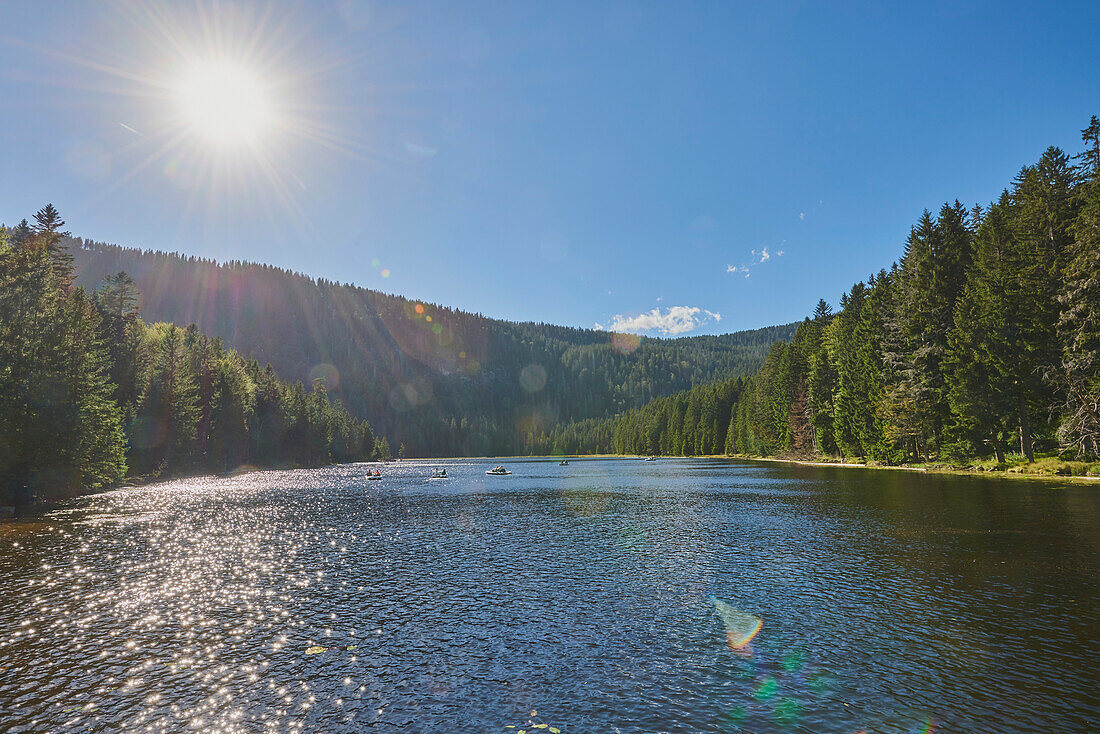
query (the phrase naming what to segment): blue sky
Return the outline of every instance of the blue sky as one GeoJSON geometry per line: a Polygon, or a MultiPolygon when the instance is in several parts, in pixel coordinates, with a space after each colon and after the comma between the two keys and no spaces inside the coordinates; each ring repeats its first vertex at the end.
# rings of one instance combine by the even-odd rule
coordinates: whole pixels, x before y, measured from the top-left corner
{"type": "Polygon", "coordinates": [[[918,2],[362,3],[337,0],[294,4],[8,3],[0,4],[0,93],[6,101],[0,125],[5,175],[0,176],[0,221],[12,224],[52,200],[75,234],[135,247],[262,262],[503,318],[649,329],[648,333],[717,333],[793,321],[899,257],[909,227],[923,210],[957,197],[967,205],[993,200],[1021,166],[1035,161],[1049,144],[1077,152],[1080,130],[1100,108],[1100,3],[918,2]],[[253,66],[289,121],[246,151],[214,146],[192,137],[168,147],[160,131],[177,112],[169,83],[182,60],[207,54],[215,46],[253,66]]]}

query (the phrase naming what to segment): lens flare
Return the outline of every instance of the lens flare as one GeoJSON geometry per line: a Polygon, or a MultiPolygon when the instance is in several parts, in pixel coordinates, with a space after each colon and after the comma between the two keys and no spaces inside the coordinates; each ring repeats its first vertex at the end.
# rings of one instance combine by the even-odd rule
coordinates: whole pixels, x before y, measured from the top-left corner
{"type": "Polygon", "coordinates": [[[733,608],[730,604],[711,595],[710,600],[726,628],[727,643],[734,651],[745,649],[762,628],[763,622],[760,618],[733,608]]]}

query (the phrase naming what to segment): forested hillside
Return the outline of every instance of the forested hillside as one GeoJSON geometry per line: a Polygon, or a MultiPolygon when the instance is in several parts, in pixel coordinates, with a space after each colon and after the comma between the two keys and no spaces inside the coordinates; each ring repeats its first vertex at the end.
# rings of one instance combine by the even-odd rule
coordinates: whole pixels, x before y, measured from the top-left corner
{"type": "Polygon", "coordinates": [[[356,415],[366,419],[396,446],[405,444],[407,455],[473,455],[531,452],[539,435],[568,421],[607,416],[727,375],[750,375],[760,367],[772,342],[793,335],[795,324],[725,335],[676,339],[655,339],[534,323],[506,322],[362,288],[320,280],[265,265],[237,262],[225,263],[75,240],[72,247],[79,282],[94,288],[106,275],[123,271],[133,277],[144,296],[142,312],[148,319],[194,324],[262,364],[270,363],[281,377],[310,383],[318,379],[356,415]]]}
{"type": "Polygon", "coordinates": [[[1086,149],[1072,158],[1053,146],[1033,165],[1024,167],[994,204],[966,209],[958,201],[943,205],[935,216],[926,211],[912,229],[900,261],[843,294],[837,314],[823,300],[791,339],[774,344],[762,369],[750,379],[699,388],[607,421],[591,421],[563,427],[542,437],[542,445],[583,452],[608,451],[685,454],[711,453],[722,433],[725,454],[835,456],[893,463],[990,457],[1002,465],[1011,451],[1029,463],[1038,451],[1058,452],[1064,457],[1090,459],[1100,455],[1100,121],[1095,116],[1082,134],[1086,149]]]}
{"type": "Polygon", "coordinates": [[[248,360],[191,326],[184,329],[169,323],[145,324],[138,316],[139,292],[125,272],[106,277],[93,293],[73,284],[72,258],[60,229],[65,224],[51,205],[37,212],[33,227],[24,222],[10,230],[0,227],[0,504],[23,504],[32,496],[51,498],[116,484],[127,475],[158,476],[207,471],[225,472],[247,465],[294,466],[363,459],[389,452],[384,440],[377,444],[369,426],[329,400],[322,385],[307,391],[301,383],[288,385],[254,360],[248,360]]]}
{"type": "Polygon", "coordinates": [[[690,390],[655,400],[644,406],[607,419],[592,419],[561,426],[539,437],[535,450],[538,454],[622,454],[691,456],[720,454],[726,451],[726,442],[732,412],[743,390],[744,378],[736,377],[699,386],[690,390]]]}

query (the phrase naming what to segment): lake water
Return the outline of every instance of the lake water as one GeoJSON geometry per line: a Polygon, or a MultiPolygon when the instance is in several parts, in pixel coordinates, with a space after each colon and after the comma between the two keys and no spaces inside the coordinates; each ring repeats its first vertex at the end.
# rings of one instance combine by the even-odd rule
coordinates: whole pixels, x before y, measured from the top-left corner
{"type": "Polygon", "coordinates": [[[81,498],[39,519],[0,524],[0,730],[15,731],[546,732],[552,726],[565,734],[683,732],[1084,732],[1100,730],[1100,605],[1100,487],[847,469],[669,459],[659,460],[508,461],[511,477],[485,476],[490,461],[404,462],[382,466],[384,480],[367,482],[365,465],[180,481],[81,498]],[[747,649],[730,649],[710,595],[763,619],[763,628],[747,649]],[[452,478],[429,481],[430,469],[443,466],[452,478]]]}

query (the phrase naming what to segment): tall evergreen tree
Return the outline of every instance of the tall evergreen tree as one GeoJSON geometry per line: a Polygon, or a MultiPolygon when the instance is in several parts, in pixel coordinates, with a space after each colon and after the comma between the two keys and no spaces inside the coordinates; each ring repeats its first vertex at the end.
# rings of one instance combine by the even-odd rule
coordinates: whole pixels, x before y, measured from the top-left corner
{"type": "Polygon", "coordinates": [[[35,223],[31,229],[31,235],[36,246],[44,248],[51,258],[55,275],[66,288],[71,284],[75,276],[73,269],[73,257],[68,248],[64,243],[64,238],[69,237],[70,233],[61,229],[65,224],[59,213],[53,205],[51,202],[34,214],[35,223]]]}
{"type": "Polygon", "coordinates": [[[1058,330],[1062,345],[1060,377],[1065,397],[1065,404],[1058,436],[1063,443],[1074,447],[1085,456],[1100,456],[1100,120],[1094,115],[1088,127],[1081,133],[1087,149],[1082,154],[1080,198],[1081,206],[1072,228],[1073,239],[1067,251],[1068,265],[1059,299],[1060,310],[1058,330]]]}

